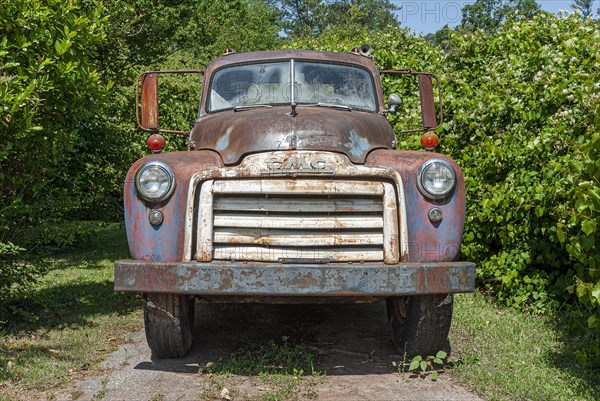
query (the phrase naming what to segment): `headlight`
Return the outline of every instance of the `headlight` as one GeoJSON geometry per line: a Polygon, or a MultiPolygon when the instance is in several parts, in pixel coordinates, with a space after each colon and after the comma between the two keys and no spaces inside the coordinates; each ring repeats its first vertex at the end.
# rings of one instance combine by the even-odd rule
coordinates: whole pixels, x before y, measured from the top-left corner
{"type": "Polygon", "coordinates": [[[152,161],[143,165],[136,174],[135,179],[135,184],[136,190],[139,196],[146,201],[157,202],[164,200],[170,196],[174,189],[174,175],[171,169],[164,163],[156,161],[152,161]]]}
{"type": "Polygon", "coordinates": [[[419,170],[417,180],[417,184],[420,191],[425,197],[436,199],[446,198],[454,189],[456,182],[456,175],[454,169],[447,161],[440,159],[431,159],[423,163],[423,164],[419,170]]]}

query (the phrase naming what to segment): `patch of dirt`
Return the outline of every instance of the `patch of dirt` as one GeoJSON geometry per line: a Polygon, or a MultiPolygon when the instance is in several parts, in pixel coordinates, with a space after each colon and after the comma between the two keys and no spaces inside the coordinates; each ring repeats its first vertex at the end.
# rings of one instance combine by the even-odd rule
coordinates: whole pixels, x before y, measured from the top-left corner
{"type": "Polygon", "coordinates": [[[396,354],[389,337],[384,303],[366,304],[290,305],[240,304],[216,304],[197,302],[193,349],[185,358],[177,360],[152,360],[143,331],[132,333],[132,343],[123,345],[104,362],[108,374],[79,382],[59,395],[56,400],[103,400],[154,401],[220,399],[250,399],[263,397],[272,389],[258,376],[221,376],[198,373],[200,367],[208,362],[226,358],[251,344],[260,344],[270,341],[280,342],[283,336],[290,343],[305,344],[315,356],[315,369],[324,373],[323,378],[304,376],[293,397],[302,400],[438,400],[473,401],[482,399],[449,380],[447,373],[441,374],[437,380],[414,378],[412,374],[398,372],[397,365],[402,364],[402,356],[396,354]]]}

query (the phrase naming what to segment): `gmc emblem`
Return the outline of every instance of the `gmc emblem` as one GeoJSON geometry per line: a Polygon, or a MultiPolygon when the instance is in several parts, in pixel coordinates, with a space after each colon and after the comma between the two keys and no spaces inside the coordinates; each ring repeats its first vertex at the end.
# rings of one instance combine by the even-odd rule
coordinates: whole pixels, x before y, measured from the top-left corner
{"type": "Polygon", "coordinates": [[[334,172],[328,164],[326,160],[317,157],[308,161],[302,156],[294,156],[284,159],[279,159],[273,158],[266,161],[266,170],[261,171],[262,174],[297,174],[301,173],[316,174],[333,174],[334,172]]]}

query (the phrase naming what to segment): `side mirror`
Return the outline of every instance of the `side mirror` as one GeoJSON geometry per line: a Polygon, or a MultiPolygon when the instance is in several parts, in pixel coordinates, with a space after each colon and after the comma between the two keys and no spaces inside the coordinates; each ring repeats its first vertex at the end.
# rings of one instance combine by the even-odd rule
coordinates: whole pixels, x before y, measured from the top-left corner
{"type": "Polygon", "coordinates": [[[389,97],[387,102],[388,102],[389,109],[388,112],[392,113],[396,113],[396,108],[402,103],[402,99],[396,93],[392,93],[389,97]]]}
{"type": "MultiPolygon", "coordinates": [[[[406,104],[410,105],[409,108],[417,106],[420,102],[421,122],[421,128],[417,129],[408,129],[400,131],[399,133],[416,132],[434,130],[440,127],[443,122],[443,111],[440,81],[437,75],[425,72],[416,72],[406,69],[401,70],[386,70],[382,71],[383,74],[400,75],[410,75],[415,77],[418,82],[418,91],[419,99],[416,99],[416,85],[412,84],[402,86],[404,91],[402,96],[408,96],[408,100],[406,104]],[[437,88],[437,100],[434,87],[434,83],[437,88]],[[414,92],[415,96],[411,96],[414,92]]],[[[401,102],[401,98],[395,93],[388,98],[389,112],[393,113],[401,102]]],[[[418,125],[417,121],[411,121],[408,127],[418,125]]]]}
{"type": "Polygon", "coordinates": [[[159,124],[158,88],[158,73],[149,73],[145,75],[141,75],[142,86],[141,111],[141,123],[138,122],[141,128],[145,130],[158,130],[159,124]]]}
{"type": "Polygon", "coordinates": [[[422,74],[418,74],[421,109],[421,113],[423,128],[427,130],[433,129],[438,127],[436,113],[432,79],[430,75],[422,74]]]}
{"type": "Polygon", "coordinates": [[[141,73],[136,82],[136,120],[139,127],[144,130],[152,132],[173,133],[187,135],[189,132],[177,130],[170,130],[160,129],[159,116],[159,91],[158,78],[159,74],[204,74],[202,70],[167,70],[163,71],[152,71],[141,73]]]}

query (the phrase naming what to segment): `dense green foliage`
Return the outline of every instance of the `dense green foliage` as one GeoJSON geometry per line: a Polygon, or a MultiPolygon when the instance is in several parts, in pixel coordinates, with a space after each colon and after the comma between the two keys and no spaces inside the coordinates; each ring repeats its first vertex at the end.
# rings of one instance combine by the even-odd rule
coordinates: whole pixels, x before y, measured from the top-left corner
{"type": "MultiPolygon", "coordinates": [[[[595,194],[598,174],[583,164],[594,163],[588,149],[598,138],[596,127],[599,101],[597,83],[600,79],[600,64],[598,58],[600,33],[594,24],[583,22],[576,17],[563,18],[541,15],[530,20],[509,23],[494,36],[487,36],[479,32],[469,36],[455,35],[451,38],[454,50],[445,59],[453,67],[448,77],[453,83],[453,89],[446,98],[450,103],[450,116],[444,128],[449,137],[446,145],[465,170],[470,198],[470,223],[467,227],[465,253],[467,257],[481,262],[481,275],[492,280],[489,285],[497,290],[499,297],[521,305],[528,303],[535,307],[544,305],[547,285],[566,273],[575,259],[592,268],[589,259],[595,249],[596,221],[591,213],[595,206],[591,202],[577,201],[583,189],[588,194],[595,194]]],[[[578,268],[577,274],[581,279],[591,273],[578,268]]]]}
{"type": "MultiPolygon", "coordinates": [[[[450,35],[451,49],[444,60],[449,66],[447,96],[449,115],[443,131],[446,136],[445,148],[464,168],[469,199],[468,216],[463,252],[468,259],[478,262],[478,274],[483,284],[494,292],[500,300],[516,306],[543,309],[556,302],[561,302],[574,292],[590,312],[590,328],[599,329],[600,274],[598,270],[600,233],[597,227],[600,220],[598,153],[600,114],[600,31],[594,21],[581,19],[576,15],[560,18],[550,15],[540,14],[530,20],[512,21],[506,24],[492,37],[479,31],[471,35],[450,35]]],[[[597,347],[593,352],[600,357],[597,347]]]]}
{"type": "Polygon", "coordinates": [[[96,104],[104,102],[109,88],[100,81],[100,74],[91,61],[95,55],[94,47],[105,40],[105,22],[102,17],[102,8],[98,7],[84,14],[76,4],[53,0],[45,2],[6,2],[0,10],[0,24],[2,35],[0,42],[0,128],[2,132],[2,149],[0,153],[0,200],[2,207],[0,222],[1,242],[10,242],[16,234],[15,227],[36,227],[37,242],[45,242],[49,237],[58,242],[70,239],[56,238],[63,233],[46,231],[49,220],[61,219],[73,213],[80,187],[76,181],[76,169],[72,162],[76,160],[81,137],[89,128],[96,104]]]}

